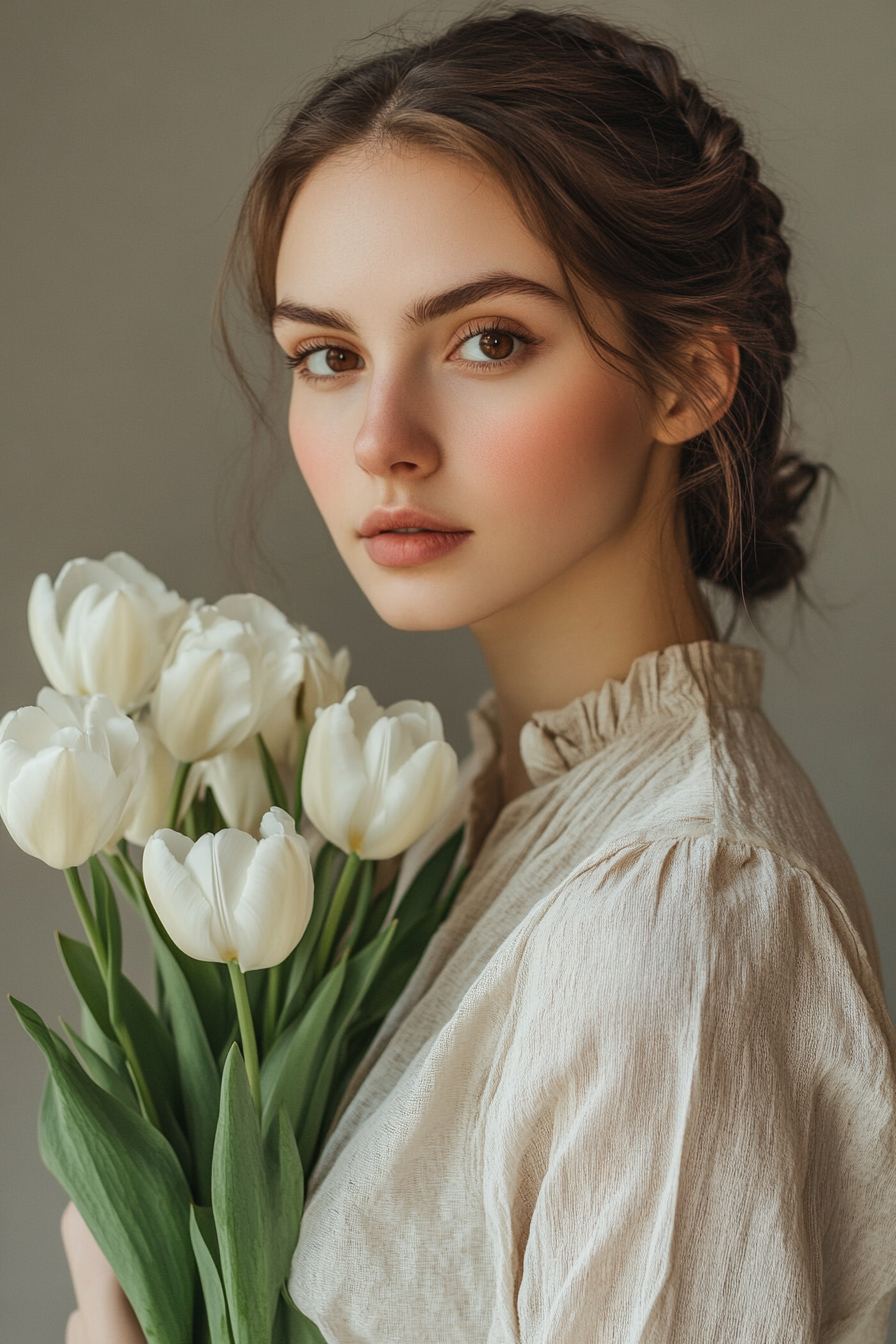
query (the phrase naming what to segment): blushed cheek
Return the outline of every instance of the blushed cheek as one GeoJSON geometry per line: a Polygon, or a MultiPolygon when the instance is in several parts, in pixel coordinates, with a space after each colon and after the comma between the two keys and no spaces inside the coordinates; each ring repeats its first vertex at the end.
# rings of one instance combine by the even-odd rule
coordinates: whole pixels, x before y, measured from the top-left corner
{"type": "Polygon", "coordinates": [[[563,528],[569,542],[594,540],[626,523],[638,504],[647,455],[638,449],[649,442],[635,398],[618,395],[614,387],[597,396],[589,389],[570,389],[567,394],[520,407],[511,415],[506,415],[485,434],[480,470],[484,491],[510,522],[512,516],[535,534],[563,528]]]}
{"type": "Polygon", "coordinates": [[[332,443],[328,434],[291,413],[289,423],[289,434],[294,457],[300,472],[325,523],[339,549],[345,522],[346,485],[340,466],[342,460],[338,444],[332,443]]]}

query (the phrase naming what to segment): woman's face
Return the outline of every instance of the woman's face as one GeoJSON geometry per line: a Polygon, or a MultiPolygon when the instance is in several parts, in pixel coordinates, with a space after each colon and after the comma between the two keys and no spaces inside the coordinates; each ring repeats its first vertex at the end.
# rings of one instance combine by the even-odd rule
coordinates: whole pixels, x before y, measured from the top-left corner
{"type": "MultiPolygon", "coordinates": [[[[294,369],[288,428],[296,460],[345,563],[383,620],[402,629],[443,629],[480,622],[518,605],[614,544],[633,524],[644,496],[655,446],[651,408],[643,393],[597,357],[575,320],[555,258],[523,225],[503,187],[480,170],[435,153],[385,150],[341,155],[319,166],[300,191],[289,213],[278,262],[275,335],[294,369]]],[[[590,317],[614,344],[624,339],[608,311],[595,298],[590,317]]]]}

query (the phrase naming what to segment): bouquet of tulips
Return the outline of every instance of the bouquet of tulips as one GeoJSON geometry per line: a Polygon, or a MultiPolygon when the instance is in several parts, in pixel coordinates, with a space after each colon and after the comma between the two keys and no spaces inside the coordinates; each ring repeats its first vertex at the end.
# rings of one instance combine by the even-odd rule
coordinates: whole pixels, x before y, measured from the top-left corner
{"type": "Polygon", "coordinates": [[[129,556],[117,552],[101,562],[81,559],[35,581],[29,604],[29,631],[48,682],[34,705],[9,713],[0,723],[0,815],[20,848],[65,873],[87,941],[59,935],[60,954],[80,1000],[80,1031],[65,1024],[66,1040],[17,999],[12,1004],[50,1066],[38,1127],[42,1158],[73,1199],[119,1279],[151,1344],[310,1344],[320,1332],[293,1307],[284,1286],[300,1227],[305,1185],[355,1065],[410,976],[463,880],[460,831],[441,845],[403,892],[396,892],[397,857],[433,824],[455,791],[457,763],[434,706],[408,700],[383,711],[363,686],[344,693],[349,658],[254,594],[188,604],[129,556]],[[135,904],[144,920],[155,958],[156,1007],[122,974],[122,936],[116,890],[135,904]]]}

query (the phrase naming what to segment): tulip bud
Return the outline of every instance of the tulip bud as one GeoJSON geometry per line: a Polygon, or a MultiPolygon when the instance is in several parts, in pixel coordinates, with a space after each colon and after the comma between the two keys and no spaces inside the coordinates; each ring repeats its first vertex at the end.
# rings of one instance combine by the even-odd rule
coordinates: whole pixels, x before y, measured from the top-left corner
{"type": "Polygon", "coordinates": [[[302,659],[302,668],[299,686],[282,699],[258,727],[274,760],[289,769],[295,766],[299,741],[299,719],[303,719],[307,725],[313,724],[317,710],[340,701],[345,693],[345,682],[350,662],[348,650],[344,648],[332,655],[324,638],[303,625],[295,628],[302,659]]]}
{"type": "Polygon", "coordinates": [[[73,867],[118,841],[143,762],[140,740],[134,724],[104,695],[87,698],[66,696],[46,687],[38,694],[38,704],[7,714],[0,724],[0,814],[14,840],[25,852],[58,869],[73,867]]]}
{"type": "Polygon", "coordinates": [[[280,808],[273,808],[262,818],[260,842],[236,828],[204,835],[195,843],[177,832],[164,829],[155,833],[144,847],[143,872],[148,894],[170,938],[189,956],[204,961],[237,961],[243,972],[278,965],[295,948],[309,921],[313,900],[313,878],[307,843],[297,834],[292,818],[280,808]]]}
{"type": "Polygon", "coordinates": [[[402,852],[430,827],[451,799],[457,780],[457,755],[444,740],[441,719],[433,704],[405,700],[383,710],[364,686],[350,690],[342,702],[320,711],[310,733],[303,777],[303,803],[309,818],[326,838],[344,850],[366,859],[384,859],[402,852]]]}
{"type": "Polygon", "coordinates": [[[185,620],[165,662],[152,702],[152,716],[161,740],[178,760],[194,762],[230,751],[254,735],[270,712],[297,688],[303,669],[298,633],[277,608],[258,596],[248,594],[225,597],[215,606],[199,606],[185,620]]]}
{"type": "Polygon", "coordinates": [[[149,718],[142,717],[134,720],[143,750],[144,766],[134,790],[125,821],[124,838],[137,845],[143,846],[151,834],[165,825],[171,792],[178,764],[161,742],[149,718]]]}
{"type": "Polygon", "coordinates": [[[187,611],[187,603],[129,555],[117,551],[101,562],[80,557],[65,564],[54,584],[45,573],[33,583],[28,608],[29,629],[35,652],[50,683],[61,693],[69,695],[105,694],[125,713],[140,707],[149,700],[170,644],[187,611]]]}
{"type": "Polygon", "coordinates": [[[223,816],[229,826],[257,836],[262,817],[271,805],[270,795],[256,739],[252,737],[233,750],[197,763],[190,772],[185,796],[204,796],[206,789],[211,788],[223,816]]]}

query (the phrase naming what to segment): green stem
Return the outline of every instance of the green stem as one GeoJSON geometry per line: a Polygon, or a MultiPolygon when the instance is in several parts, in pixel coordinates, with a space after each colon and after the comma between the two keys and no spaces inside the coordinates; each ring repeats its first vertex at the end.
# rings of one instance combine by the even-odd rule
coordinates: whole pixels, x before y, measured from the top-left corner
{"type": "Polygon", "coordinates": [[[329,908],[316,953],[315,967],[316,971],[315,980],[320,980],[326,969],[338,929],[342,913],[361,860],[357,852],[351,852],[347,857],[329,908]]]}
{"type": "Polygon", "coordinates": [[[302,796],[302,779],[309,734],[309,727],[305,719],[301,717],[298,724],[298,741],[297,760],[295,776],[294,805],[294,818],[297,829],[300,823],[303,809],[302,796]]]}
{"type": "Polygon", "coordinates": [[[190,767],[190,762],[179,762],[169,798],[168,810],[166,820],[166,827],[170,829],[176,829],[178,817],[190,767]]]}
{"type": "Polygon", "coordinates": [[[142,911],[142,902],[134,885],[131,871],[134,867],[126,850],[122,850],[121,845],[119,845],[120,854],[107,854],[107,860],[121,887],[133,904],[142,911]]]}
{"type": "Polygon", "coordinates": [[[102,976],[106,990],[110,1023],[124,1052],[131,1077],[144,1115],[155,1127],[159,1128],[159,1118],[145,1079],[131,1036],[121,1016],[115,978],[115,969],[109,965],[108,954],[100,933],[99,927],[83,887],[77,868],[68,868],[66,872],[67,882],[102,976]]]}
{"type": "Polygon", "coordinates": [[[275,762],[260,732],[256,737],[258,748],[272,806],[288,811],[288,799],[275,762]]]}
{"type": "Polygon", "coordinates": [[[351,951],[358,939],[367,918],[370,908],[376,873],[376,865],[374,860],[366,860],[364,864],[358,901],[352,924],[347,937],[345,946],[347,951],[351,951]]]}
{"type": "Polygon", "coordinates": [[[236,1006],[245,1063],[250,1088],[258,1115],[261,1116],[261,1099],[258,1052],[254,1025],[244,976],[236,960],[232,960],[227,963],[230,974],[236,1006]]]}
{"type": "Polygon", "coordinates": [[[280,1007],[283,967],[281,963],[270,968],[267,976],[265,1007],[263,1030],[263,1043],[265,1054],[269,1052],[274,1043],[280,1007]]]}
{"type": "Polygon", "coordinates": [[[81,882],[80,876],[76,867],[70,867],[65,870],[67,882],[80,918],[100,971],[105,981],[107,964],[107,954],[97,921],[81,882]]]}
{"type": "Polygon", "coordinates": [[[110,1011],[110,1020],[119,1043],[124,1051],[127,1065],[144,1117],[158,1129],[160,1128],[159,1116],[142,1070],[130,1032],[117,1011],[113,1018],[110,1011]]]}

